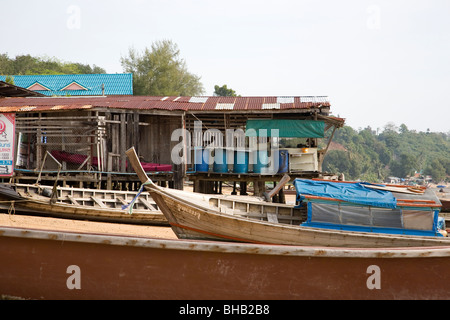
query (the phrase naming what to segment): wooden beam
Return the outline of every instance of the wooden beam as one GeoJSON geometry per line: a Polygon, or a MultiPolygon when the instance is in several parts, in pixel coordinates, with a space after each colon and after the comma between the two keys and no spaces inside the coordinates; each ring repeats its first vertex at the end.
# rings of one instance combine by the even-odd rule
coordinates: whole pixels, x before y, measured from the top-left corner
{"type": "Polygon", "coordinates": [[[263,195],[267,202],[268,201],[273,197],[273,196],[279,192],[281,188],[283,188],[286,183],[290,180],[290,176],[286,174],[285,174],[279,182],[277,186],[268,193],[264,193],[263,195]]]}
{"type": "Polygon", "coordinates": [[[120,124],[120,139],[119,137],[120,143],[119,149],[120,159],[120,171],[122,172],[126,172],[126,157],[125,153],[127,148],[126,147],[126,140],[127,142],[126,135],[126,114],[122,113],[124,114],[120,114],[120,119],[121,123],[120,124]]]}
{"type": "Polygon", "coordinates": [[[326,154],[329,147],[333,138],[334,134],[336,130],[336,126],[334,126],[332,133],[329,139],[326,147],[324,153],[323,151],[324,155],[326,154]]]}
{"type": "Polygon", "coordinates": [[[107,207],[100,199],[96,198],[93,196],[89,197],[101,207],[103,208],[107,208],[107,207]]]}
{"type": "Polygon", "coordinates": [[[134,147],[129,148],[125,153],[128,158],[128,159],[136,173],[139,179],[142,183],[146,182],[150,180],[145,172],[142,167],[140,163],[134,147]]]}

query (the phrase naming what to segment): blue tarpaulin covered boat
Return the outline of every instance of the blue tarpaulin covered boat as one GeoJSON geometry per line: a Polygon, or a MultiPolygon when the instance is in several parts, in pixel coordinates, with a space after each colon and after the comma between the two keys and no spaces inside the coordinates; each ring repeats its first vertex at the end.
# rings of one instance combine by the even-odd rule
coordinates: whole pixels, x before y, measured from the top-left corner
{"type": "Polygon", "coordinates": [[[302,226],[353,231],[371,232],[428,236],[442,236],[441,231],[442,226],[439,222],[439,210],[441,205],[434,193],[423,189],[422,192],[410,191],[405,187],[392,187],[374,184],[354,182],[355,183],[318,180],[295,179],[294,183],[297,193],[297,201],[302,205],[307,205],[307,221],[302,226]]]}
{"type": "Polygon", "coordinates": [[[302,195],[312,195],[346,201],[357,204],[389,208],[396,208],[397,203],[396,199],[390,191],[375,189],[370,188],[368,183],[351,183],[317,180],[295,179],[294,184],[300,201],[306,198],[302,195]]]}

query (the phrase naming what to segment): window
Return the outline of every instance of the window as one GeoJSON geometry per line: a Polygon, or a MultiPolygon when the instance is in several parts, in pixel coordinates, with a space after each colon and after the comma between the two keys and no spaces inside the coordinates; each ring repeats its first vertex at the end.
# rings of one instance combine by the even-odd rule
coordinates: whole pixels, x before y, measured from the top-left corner
{"type": "Polygon", "coordinates": [[[36,82],[34,83],[26,89],[29,89],[27,90],[38,91],[52,91],[49,88],[43,85],[38,82],[36,82]]]}
{"type": "Polygon", "coordinates": [[[65,91],[82,90],[88,90],[87,88],[81,85],[75,81],[72,82],[61,89],[59,90],[61,91],[65,91]]]}

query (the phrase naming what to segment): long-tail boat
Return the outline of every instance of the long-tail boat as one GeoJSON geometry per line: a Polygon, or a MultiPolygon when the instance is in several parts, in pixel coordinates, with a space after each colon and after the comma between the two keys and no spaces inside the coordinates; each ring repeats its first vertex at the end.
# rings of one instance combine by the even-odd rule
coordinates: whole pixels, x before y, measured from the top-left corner
{"type": "MultiPolygon", "coordinates": [[[[403,196],[399,200],[391,191],[381,190],[385,187],[375,185],[371,188],[361,184],[349,184],[339,185],[338,191],[329,191],[334,182],[329,185],[320,184],[316,180],[314,186],[319,185],[323,188],[321,196],[311,195],[303,188],[296,198],[302,202],[308,202],[297,206],[270,203],[256,197],[236,198],[222,196],[201,194],[159,187],[151,181],[141,167],[134,149],[130,148],[126,153],[139,178],[169,222],[174,232],[179,238],[235,241],[256,243],[313,246],[350,247],[372,248],[377,247],[399,247],[444,246],[450,245],[450,240],[440,228],[438,215],[440,203],[417,192],[395,188],[394,190],[403,196]],[[325,196],[328,190],[332,196],[325,196]]],[[[295,180],[296,187],[301,184],[301,180],[295,180]]]]}
{"type": "Polygon", "coordinates": [[[0,184],[0,208],[3,212],[27,214],[60,218],[77,219],[96,221],[151,225],[168,225],[168,221],[161,212],[147,191],[139,194],[139,198],[136,198],[139,192],[82,188],[78,188],[55,186],[56,187],[38,184],[26,184],[12,183],[10,184],[0,184]],[[132,214],[128,210],[124,208],[132,208],[132,214]]]}

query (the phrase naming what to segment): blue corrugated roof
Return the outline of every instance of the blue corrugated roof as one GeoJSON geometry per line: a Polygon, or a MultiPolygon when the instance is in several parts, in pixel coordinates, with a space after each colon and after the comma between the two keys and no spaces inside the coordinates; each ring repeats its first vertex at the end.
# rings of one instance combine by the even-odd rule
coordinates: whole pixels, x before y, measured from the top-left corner
{"type": "MultiPolygon", "coordinates": [[[[125,73],[123,74],[83,74],[61,75],[12,75],[15,85],[24,88],[28,88],[34,84],[37,83],[49,89],[50,90],[37,90],[37,92],[50,96],[64,96],[68,95],[73,96],[86,96],[102,95],[102,84],[104,84],[105,95],[133,95],[132,77],[132,73],[125,73]],[[87,89],[88,90],[61,90],[73,83],[75,83],[87,89]]],[[[5,81],[6,76],[0,74],[0,81],[5,81]]]]}

